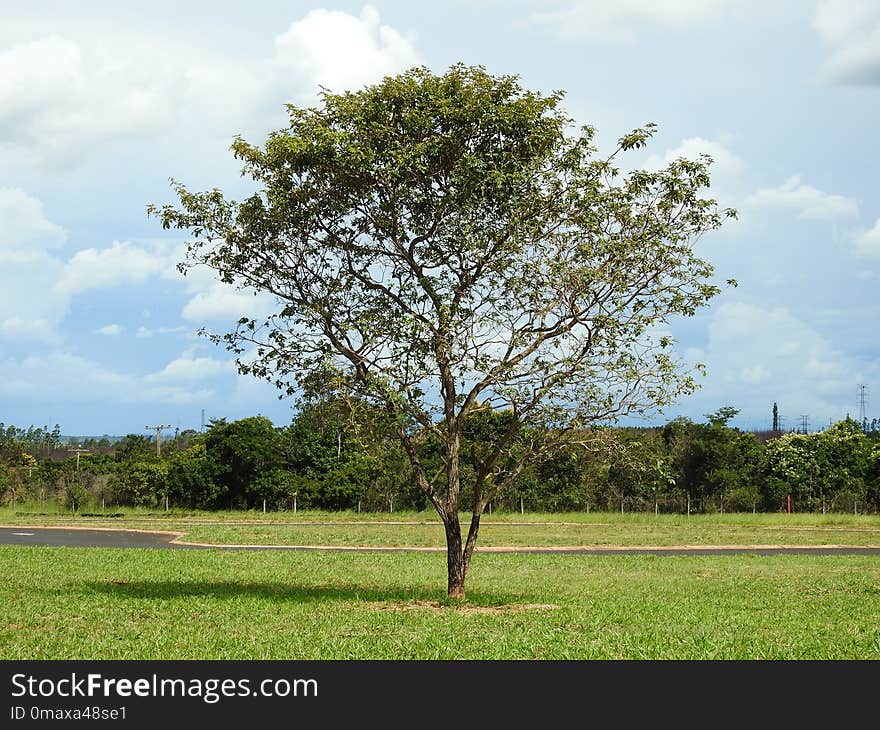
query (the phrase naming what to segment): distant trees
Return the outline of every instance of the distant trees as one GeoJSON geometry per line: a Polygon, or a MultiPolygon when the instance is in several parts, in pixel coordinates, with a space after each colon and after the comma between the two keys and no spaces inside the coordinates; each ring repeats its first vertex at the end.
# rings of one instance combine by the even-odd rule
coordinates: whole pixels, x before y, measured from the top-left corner
{"type": "Polygon", "coordinates": [[[872,450],[869,457],[868,466],[867,490],[866,497],[868,506],[876,512],[880,507],[880,439],[876,439],[873,444],[872,450]]]}
{"type": "Polygon", "coordinates": [[[738,412],[735,408],[725,407],[707,415],[708,424],[697,424],[685,419],[677,419],[666,426],[663,432],[664,441],[672,460],[672,467],[677,488],[693,499],[717,501],[718,509],[723,511],[726,498],[729,508],[744,508],[754,506],[758,496],[753,490],[760,453],[760,448],[754,436],[729,427],[728,423],[738,412]]]}
{"type": "Polygon", "coordinates": [[[848,418],[831,426],[826,431],[810,434],[787,434],[767,444],[762,455],[761,482],[764,487],[768,506],[782,504],[787,495],[791,495],[797,507],[803,510],[839,510],[845,502],[850,509],[857,509],[859,501],[865,506],[870,499],[876,510],[876,489],[872,472],[872,448],[869,440],[856,421],[848,418]]]}
{"type": "MultiPolygon", "coordinates": [[[[196,509],[287,509],[294,505],[312,509],[382,511],[429,508],[425,495],[409,480],[408,463],[384,413],[326,386],[304,398],[292,423],[279,429],[264,417],[212,421],[205,433],[190,431],[168,440],[159,460],[149,440],[135,433],[118,442],[116,453],[102,453],[99,447],[77,460],[64,449],[51,451],[55,458],[46,458],[41,439],[18,440],[27,429],[0,429],[0,500],[19,506],[55,499],[69,509],[83,510],[126,505],[160,509],[196,509]]],[[[848,418],[817,434],[781,434],[763,441],[728,425],[736,410],[722,407],[700,424],[680,417],[659,428],[598,428],[574,434],[566,446],[527,463],[507,492],[492,502],[493,509],[559,512],[599,510],[630,511],[693,511],[776,511],[785,509],[789,494],[795,511],[880,511],[880,437],[864,433],[857,422],[848,418]]],[[[476,475],[494,433],[510,427],[505,412],[488,410],[476,413],[463,433],[461,456],[462,498],[471,498],[476,475]]],[[[442,446],[426,434],[422,448],[422,463],[430,471],[442,469],[442,446]]],[[[540,438],[554,438],[551,429],[520,428],[510,448],[516,448],[516,438],[540,449],[540,438]]]]}
{"type": "Polygon", "coordinates": [[[116,502],[138,506],[153,506],[162,500],[167,493],[167,478],[168,468],[166,464],[161,462],[137,461],[126,463],[124,467],[118,470],[114,482],[116,502]]]}
{"type": "Polygon", "coordinates": [[[172,504],[193,509],[215,509],[220,501],[221,491],[214,482],[212,465],[208,458],[205,443],[197,442],[175,453],[169,464],[166,479],[166,488],[169,499],[172,504]]]}

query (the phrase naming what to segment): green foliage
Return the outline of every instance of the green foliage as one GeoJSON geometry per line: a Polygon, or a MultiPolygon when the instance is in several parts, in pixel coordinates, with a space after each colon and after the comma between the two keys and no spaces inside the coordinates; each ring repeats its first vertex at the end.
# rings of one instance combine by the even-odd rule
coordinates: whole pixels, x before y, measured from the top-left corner
{"type": "Polygon", "coordinates": [[[734,495],[737,501],[747,500],[755,495],[751,489],[756,482],[761,448],[753,434],[743,433],[726,425],[737,413],[736,409],[725,407],[707,416],[709,424],[696,424],[687,419],[676,419],[664,428],[663,439],[672,460],[673,476],[676,488],[696,500],[703,500],[705,509],[717,499],[718,510],[722,508],[725,495],[734,495]]]}
{"type": "Polygon", "coordinates": [[[867,437],[856,422],[848,418],[822,432],[810,434],[787,434],[766,444],[762,458],[761,474],[767,500],[771,507],[780,508],[789,493],[801,509],[820,509],[833,508],[836,500],[852,502],[864,501],[868,495],[867,488],[870,478],[871,445],[867,437]]]}
{"type": "MultiPolygon", "coordinates": [[[[880,447],[850,419],[811,435],[787,434],[764,443],[727,425],[734,409],[718,409],[704,425],[678,418],[663,428],[610,428],[566,432],[564,440],[554,428],[529,428],[515,423],[510,412],[485,408],[474,411],[462,431],[460,473],[462,500],[473,500],[478,471],[499,435],[510,431],[508,450],[484,483],[504,478],[517,467],[518,450],[543,453],[528,462],[492,504],[496,510],[587,511],[595,510],[683,512],[690,494],[692,512],[783,510],[790,494],[795,511],[877,511],[880,507],[880,447]],[[543,439],[555,441],[553,449],[543,449],[543,439]]],[[[169,440],[160,462],[152,450],[127,448],[115,456],[96,452],[81,456],[78,471],[75,458],[37,460],[15,443],[13,464],[0,464],[0,496],[8,504],[56,497],[61,505],[136,505],[152,509],[163,505],[166,495],[171,507],[218,510],[233,504],[252,509],[292,509],[295,496],[300,509],[378,511],[424,510],[431,504],[410,477],[410,463],[386,414],[348,393],[315,385],[289,427],[278,430],[263,418],[213,422],[208,434],[189,433],[178,443],[169,440]],[[212,432],[213,453],[209,455],[206,444],[212,432]]],[[[423,467],[430,472],[443,471],[443,442],[430,432],[418,444],[423,467]]]]}
{"type": "Polygon", "coordinates": [[[195,443],[188,448],[176,451],[169,463],[166,480],[169,499],[176,506],[184,506],[189,508],[208,509],[217,507],[220,502],[220,491],[213,481],[214,468],[208,458],[204,443],[195,443]]]}
{"type": "Polygon", "coordinates": [[[663,451],[663,442],[656,431],[624,431],[618,435],[608,457],[607,492],[605,502],[608,507],[620,505],[625,509],[627,504],[633,509],[664,500],[675,483],[672,473],[673,466],[671,457],[663,451]]]}
{"type": "Polygon", "coordinates": [[[50,431],[49,426],[37,427],[32,425],[25,428],[21,428],[0,422],[0,461],[2,461],[2,454],[7,447],[14,444],[20,444],[28,451],[33,454],[50,451],[60,446],[60,427],[57,423],[50,431]]]}
{"type": "Polygon", "coordinates": [[[212,481],[220,491],[221,498],[225,507],[255,507],[262,502],[264,486],[257,488],[258,480],[263,476],[282,466],[280,435],[270,420],[260,415],[228,423],[224,420],[212,421],[205,435],[204,440],[207,461],[212,467],[212,481]]]}
{"type": "Polygon", "coordinates": [[[168,493],[168,485],[167,481],[168,467],[165,462],[154,462],[137,461],[125,463],[115,476],[113,484],[117,501],[122,504],[132,504],[138,506],[158,506],[168,493]]]}
{"type": "Polygon", "coordinates": [[[137,460],[142,461],[146,461],[155,458],[156,451],[156,447],[147,436],[140,434],[129,434],[116,444],[115,450],[115,454],[117,461],[124,462],[137,460]]]}
{"type": "Polygon", "coordinates": [[[875,510],[880,509],[880,439],[873,444],[868,463],[867,497],[871,506],[875,510]]]}

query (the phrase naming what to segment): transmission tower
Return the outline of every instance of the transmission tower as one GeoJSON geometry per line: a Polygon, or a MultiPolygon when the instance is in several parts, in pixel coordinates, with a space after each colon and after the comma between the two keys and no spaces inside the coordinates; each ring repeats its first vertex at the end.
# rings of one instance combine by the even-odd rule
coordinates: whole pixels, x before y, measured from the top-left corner
{"type": "Polygon", "coordinates": [[[156,451],[157,457],[161,457],[161,431],[165,429],[171,428],[171,425],[161,425],[149,426],[149,425],[144,428],[151,430],[156,430],[156,451]]]}
{"type": "Polygon", "coordinates": [[[859,425],[863,430],[867,430],[867,385],[863,384],[858,385],[859,402],[860,406],[859,415],[859,425]]]}
{"type": "Polygon", "coordinates": [[[801,433],[806,434],[808,433],[809,421],[809,415],[800,415],[801,423],[801,433]]]}

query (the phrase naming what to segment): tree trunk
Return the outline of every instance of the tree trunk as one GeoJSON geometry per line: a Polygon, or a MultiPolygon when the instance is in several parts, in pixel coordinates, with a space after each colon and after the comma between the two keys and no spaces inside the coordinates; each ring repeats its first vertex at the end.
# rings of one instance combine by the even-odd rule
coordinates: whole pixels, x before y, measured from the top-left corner
{"type": "Polygon", "coordinates": [[[447,588],[448,597],[454,599],[465,599],[465,587],[466,567],[463,556],[460,523],[457,515],[451,515],[445,524],[447,547],[448,589],[447,588]]]}

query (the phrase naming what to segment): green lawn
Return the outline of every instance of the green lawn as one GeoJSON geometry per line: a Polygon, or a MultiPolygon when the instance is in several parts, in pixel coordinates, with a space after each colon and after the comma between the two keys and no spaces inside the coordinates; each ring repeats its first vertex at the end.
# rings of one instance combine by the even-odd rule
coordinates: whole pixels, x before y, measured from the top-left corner
{"type": "MultiPolygon", "coordinates": [[[[633,523],[585,524],[539,524],[523,525],[489,522],[481,527],[478,546],[650,546],[673,545],[816,545],[821,544],[880,545],[880,528],[859,528],[839,526],[786,526],[723,524],[694,520],[692,524],[668,522],[657,524],[633,523]]],[[[238,525],[180,526],[186,533],[182,540],[215,544],[322,545],[421,546],[443,546],[446,540],[441,525],[372,525],[354,524],[334,526],[308,525],[267,525],[238,525]]]]}
{"type": "Polygon", "coordinates": [[[3,580],[0,589],[0,659],[100,659],[123,658],[260,659],[438,658],[547,659],[625,658],[630,659],[880,659],[880,559],[860,556],[715,556],[709,557],[478,555],[472,567],[467,604],[455,607],[444,603],[445,561],[436,554],[242,552],[0,547],[3,580]]]}
{"type": "MultiPolygon", "coordinates": [[[[793,514],[658,515],[639,513],[498,514],[484,515],[478,546],[652,546],[675,545],[880,545],[880,516],[793,514]]],[[[68,514],[39,515],[15,513],[8,509],[0,512],[1,524],[70,525],[174,530],[186,533],[181,540],[211,544],[421,546],[443,546],[444,532],[434,513],[363,514],[314,512],[284,513],[237,512],[148,514],[145,510],[126,510],[123,518],[76,517],[68,514]]]]}

